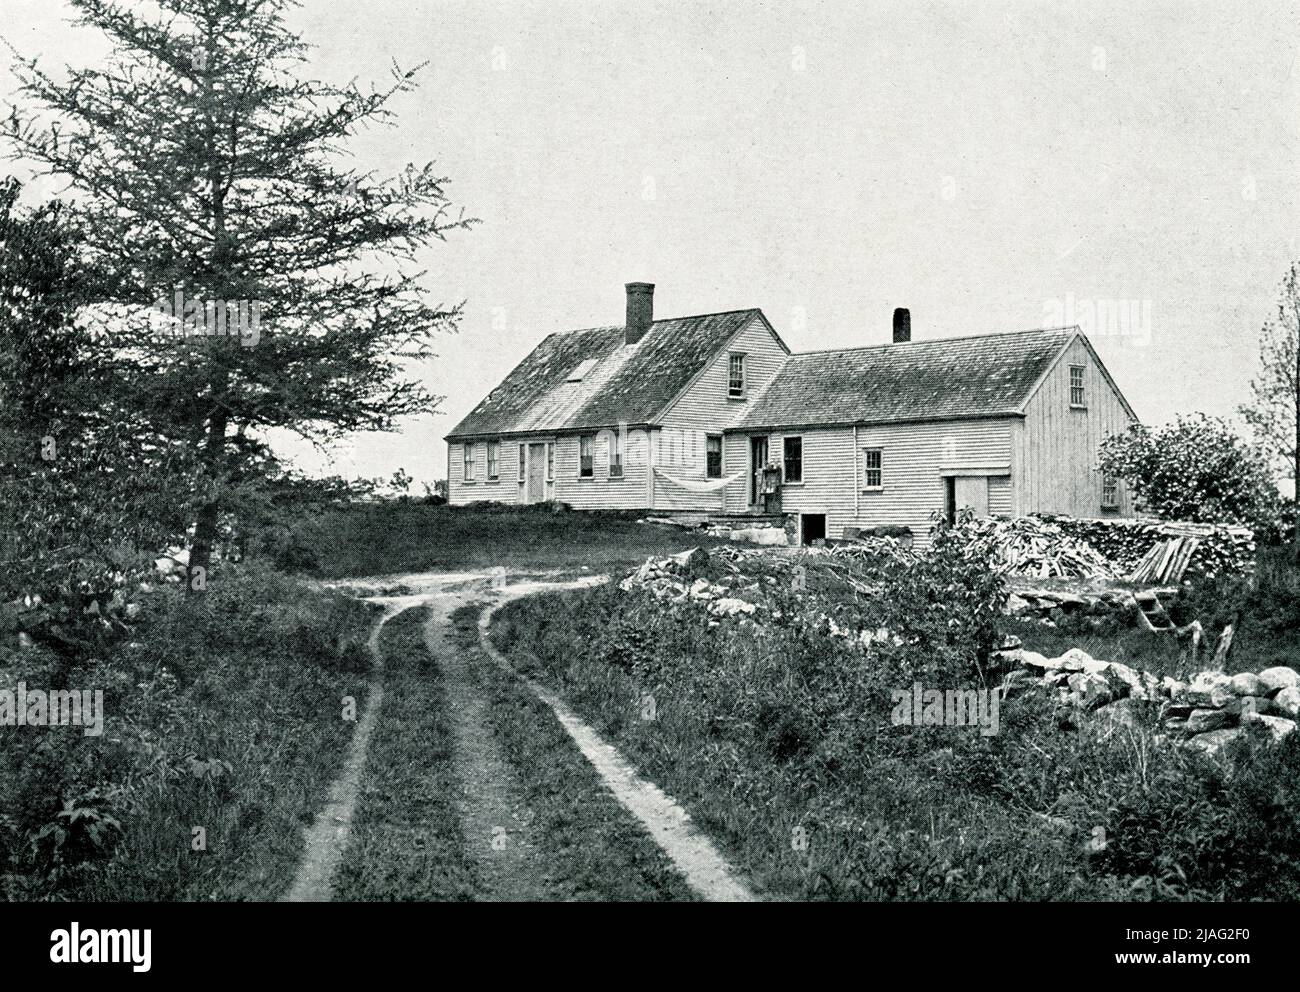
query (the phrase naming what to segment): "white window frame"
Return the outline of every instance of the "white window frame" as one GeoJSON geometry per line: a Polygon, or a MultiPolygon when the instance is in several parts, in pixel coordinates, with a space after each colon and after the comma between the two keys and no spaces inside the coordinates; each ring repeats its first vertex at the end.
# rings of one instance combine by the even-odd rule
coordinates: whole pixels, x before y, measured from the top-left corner
{"type": "Polygon", "coordinates": [[[1119,498],[1119,481],[1117,477],[1107,474],[1103,474],[1102,484],[1101,509],[1118,509],[1120,505],[1119,498]]]}
{"type": "Polygon", "coordinates": [[[500,441],[488,441],[486,444],[486,477],[487,481],[499,481],[500,441]]]}
{"type": "Polygon", "coordinates": [[[476,473],[476,444],[467,442],[462,444],[463,470],[463,482],[474,482],[476,473]]]}
{"type": "Polygon", "coordinates": [[[860,449],[862,454],[861,473],[861,487],[863,492],[873,492],[882,491],[884,487],[883,466],[883,448],[865,446],[860,449]],[[874,484],[869,481],[870,477],[868,473],[875,471],[877,480],[874,484]],[[871,455],[876,455],[876,464],[873,468],[869,463],[871,455]]]}
{"type": "Polygon", "coordinates": [[[577,460],[578,474],[579,479],[589,479],[594,478],[594,458],[595,436],[589,434],[579,435],[578,442],[578,456],[577,460]],[[590,458],[590,469],[584,474],[583,462],[584,456],[584,445],[588,447],[589,454],[584,457],[590,458]]]}
{"type": "Polygon", "coordinates": [[[788,435],[781,438],[781,455],[782,481],[783,485],[803,485],[803,471],[804,453],[802,435],[788,435]],[[792,440],[799,440],[799,457],[800,473],[798,479],[788,479],[786,466],[789,460],[787,456],[786,443],[792,440]]]}
{"type": "Polygon", "coordinates": [[[546,481],[549,483],[554,482],[554,450],[555,446],[554,442],[546,442],[546,481]]]}
{"type": "Polygon", "coordinates": [[[1086,409],[1086,366],[1070,364],[1068,368],[1069,384],[1069,405],[1071,409],[1086,409]]]}
{"type": "Polygon", "coordinates": [[[723,477],[725,473],[725,444],[724,435],[720,434],[706,434],[705,455],[705,459],[706,479],[719,479],[723,477]],[[718,471],[717,475],[710,474],[709,469],[709,442],[713,439],[717,439],[718,443],[718,471]]]}
{"type": "Polygon", "coordinates": [[[521,485],[526,483],[527,452],[528,448],[527,444],[522,443],[518,445],[519,452],[518,465],[518,481],[521,485]]]}
{"type": "Polygon", "coordinates": [[[728,398],[742,398],[746,395],[747,379],[745,364],[746,353],[730,352],[728,356],[728,369],[727,392],[728,398]],[[739,362],[739,386],[734,386],[733,366],[739,362]]]}

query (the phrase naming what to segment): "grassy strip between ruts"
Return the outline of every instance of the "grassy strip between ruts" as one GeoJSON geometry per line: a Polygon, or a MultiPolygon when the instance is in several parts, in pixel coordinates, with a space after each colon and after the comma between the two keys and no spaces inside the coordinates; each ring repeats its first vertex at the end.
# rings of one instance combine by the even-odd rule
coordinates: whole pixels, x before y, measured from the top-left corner
{"type": "Polygon", "coordinates": [[[466,901],[475,899],[480,883],[468,854],[454,798],[461,792],[453,766],[453,737],[447,711],[442,674],[426,649],[423,632],[429,611],[413,607],[386,623],[379,642],[385,665],[385,699],[371,743],[354,821],[354,832],[333,886],[337,901],[466,901]]]}
{"type": "Polygon", "coordinates": [[[518,680],[492,663],[480,650],[477,624],[482,605],[461,607],[452,615],[455,642],[469,654],[476,679],[489,700],[492,727],[524,791],[524,799],[535,813],[540,849],[552,867],[550,875],[556,887],[553,900],[629,901],[694,900],[695,896],[677,870],[635,819],[613,797],[550,710],[518,680]]]}

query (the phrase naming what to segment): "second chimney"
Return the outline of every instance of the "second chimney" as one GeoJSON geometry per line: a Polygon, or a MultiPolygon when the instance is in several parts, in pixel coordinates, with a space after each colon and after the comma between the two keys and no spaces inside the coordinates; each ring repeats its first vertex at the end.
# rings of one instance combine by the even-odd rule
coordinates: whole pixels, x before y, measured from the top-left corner
{"type": "Polygon", "coordinates": [[[896,308],[893,313],[893,343],[904,343],[910,341],[910,311],[906,308],[896,308]]]}
{"type": "Polygon", "coordinates": [[[625,344],[635,344],[643,337],[653,321],[653,302],[654,284],[639,282],[625,284],[626,300],[625,344]]]}

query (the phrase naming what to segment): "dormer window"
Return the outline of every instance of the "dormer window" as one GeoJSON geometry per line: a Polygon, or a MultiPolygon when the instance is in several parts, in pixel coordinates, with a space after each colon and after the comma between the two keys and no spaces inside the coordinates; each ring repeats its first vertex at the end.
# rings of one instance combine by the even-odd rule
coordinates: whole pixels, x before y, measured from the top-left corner
{"type": "Polygon", "coordinates": [[[743,397],[745,393],[745,355],[732,353],[729,357],[728,397],[743,397]]]}
{"type": "Polygon", "coordinates": [[[572,383],[581,382],[596,364],[596,359],[585,359],[578,364],[568,375],[565,382],[572,383]]]}

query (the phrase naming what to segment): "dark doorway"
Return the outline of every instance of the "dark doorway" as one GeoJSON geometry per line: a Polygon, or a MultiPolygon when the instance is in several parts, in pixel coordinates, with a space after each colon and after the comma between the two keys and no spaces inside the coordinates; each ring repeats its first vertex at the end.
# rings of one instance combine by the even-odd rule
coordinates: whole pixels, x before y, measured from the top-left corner
{"type": "Polygon", "coordinates": [[[803,545],[812,545],[815,540],[826,538],[826,514],[801,514],[801,541],[803,545]]]}
{"type": "Polygon", "coordinates": [[[750,501],[751,505],[757,505],[761,498],[762,472],[767,463],[768,457],[768,436],[751,437],[751,486],[750,501]]]}
{"type": "Polygon", "coordinates": [[[956,525],[956,480],[954,476],[948,476],[943,479],[945,495],[944,500],[944,517],[949,526],[956,525]]]}

